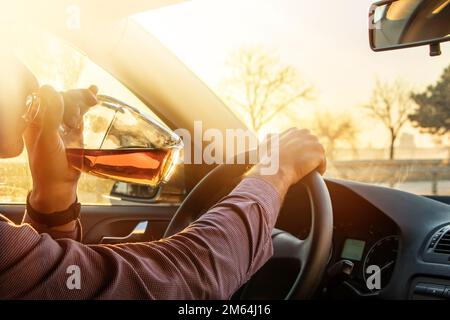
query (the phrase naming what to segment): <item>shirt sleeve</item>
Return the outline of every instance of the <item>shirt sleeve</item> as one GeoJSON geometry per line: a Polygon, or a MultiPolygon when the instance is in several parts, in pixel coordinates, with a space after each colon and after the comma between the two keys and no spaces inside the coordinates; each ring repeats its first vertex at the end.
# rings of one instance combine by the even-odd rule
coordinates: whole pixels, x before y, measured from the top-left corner
{"type": "Polygon", "coordinates": [[[272,256],[273,250],[271,236],[281,205],[280,197],[272,185],[263,180],[248,177],[228,196],[185,230],[169,238],[154,242],[133,244],[87,246],[72,240],[55,240],[46,234],[40,235],[28,225],[18,227],[8,223],[0,223],[0,244],[5,250],[0,250],[0,298],[6,299],[228,299],[236,291],[272,256]]]}

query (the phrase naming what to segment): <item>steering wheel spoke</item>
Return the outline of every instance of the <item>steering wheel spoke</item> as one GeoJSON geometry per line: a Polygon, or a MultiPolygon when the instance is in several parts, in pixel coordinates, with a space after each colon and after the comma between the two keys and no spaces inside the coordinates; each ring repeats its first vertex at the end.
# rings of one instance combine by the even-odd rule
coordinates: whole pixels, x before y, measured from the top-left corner
{"type": "Polygon", "coordinates": [[[300,262],[305,259],[307,252],[305,252],[307,242],[296,237],[284,231],[277,229],[275,229],[272,235],[272,237],[274,252],[272,259],[276,259],[295,258],[300,262]]]}

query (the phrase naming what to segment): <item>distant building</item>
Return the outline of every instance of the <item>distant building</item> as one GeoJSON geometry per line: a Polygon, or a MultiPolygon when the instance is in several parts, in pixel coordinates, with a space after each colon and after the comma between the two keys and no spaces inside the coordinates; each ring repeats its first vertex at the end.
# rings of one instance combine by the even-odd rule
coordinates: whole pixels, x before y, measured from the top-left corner
{"type": "Polygon", "coordinates": [[[405,133],[404,133],[400,136],[399,141],[398,148],[401,149],[408,150],[412,150],[417,148],[415,140],[415,136],[413,134],[405,133]]]}

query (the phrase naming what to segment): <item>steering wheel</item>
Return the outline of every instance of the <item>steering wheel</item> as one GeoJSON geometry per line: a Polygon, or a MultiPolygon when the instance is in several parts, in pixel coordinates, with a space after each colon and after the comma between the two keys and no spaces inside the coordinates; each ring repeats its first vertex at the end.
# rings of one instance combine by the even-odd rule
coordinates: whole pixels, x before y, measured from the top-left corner
{"type": "MultiPolygon", "coordinates": [[[[328,262],[331,250],[333,229],[333,214],[330,196],[324,180],[318,172],[313,172],[300,182],[305,186],[310,201],[311,215],[311,229],[308,237],[304,240],[281,230],[275,229],[272,235],[274,251],[273,257],[252,278],[239,294],[241,299],[288,299],[299,300],[311,298],[319,285],[328,262]]],[[[180,206],[166,230],[165,237],[171,236],[183,230],[205,213],[223,197],[231,192],[234,187],[241,181],[243,176],[252,166],[246,165],[234,165],[224,164],[218,166],[200,181],[180,206]]]]}

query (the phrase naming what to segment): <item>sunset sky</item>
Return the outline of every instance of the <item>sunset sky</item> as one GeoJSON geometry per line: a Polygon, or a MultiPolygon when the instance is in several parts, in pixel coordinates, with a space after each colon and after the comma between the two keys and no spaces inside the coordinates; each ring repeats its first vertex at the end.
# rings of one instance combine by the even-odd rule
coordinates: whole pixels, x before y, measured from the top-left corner
{"type": "MultiPolygon", "coordinates": [[[[342,0],[338,1],[320,0],[311,1],[301,0],[194,0],[139,15],[135,17],[148,30],[156,36],[212,88],[217,90],[226,74],[225,62],[230,53],[243,46],[254,45],[263,45],[276,54],[286,63],[296,66],[303,79],[314,86],[316,99],[304,112],[313,108],[321,108],[339,112],[350,112],[357,117],[362,117],[361,112],[357,107],[367,102],[370,96],[375,78],[394,80],[400,78],[410,83],[413,87],[421,89],[436,81],[444,68],[450,64],[450,43],[443,44],[443,56],[432,58],[428,57],[428,47],[421,47],[412,49],[377,53],[371,51],[368,43],[367,18],[370,5],[373,1],[365,0],[342,0]]],[[[386,142],[383,128],[373,123],[370,131],[362,130],[361,141],[362,145],[385,146],[386,142]]],[[[418,146],[431,146],[430,137],[416,134],[416,130],[407,127],[405,131],[415,135],[418,146]]],[[[278,122],[274,122],[272,126],[274,130],[283,127],[285,119],[281,118],[278,122]]],[[[368,126],[365,122],[363,129],[368,126]]]]}

